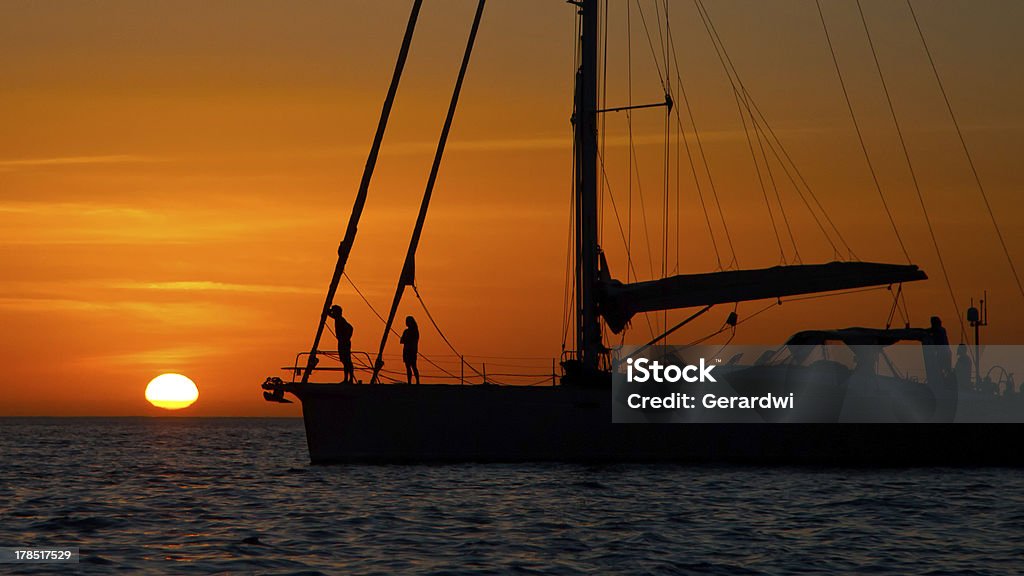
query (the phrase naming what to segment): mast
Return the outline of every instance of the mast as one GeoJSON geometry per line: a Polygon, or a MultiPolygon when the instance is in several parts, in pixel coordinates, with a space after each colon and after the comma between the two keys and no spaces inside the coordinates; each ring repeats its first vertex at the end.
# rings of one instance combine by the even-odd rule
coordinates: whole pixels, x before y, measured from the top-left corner
{"type": "MultiPolygon", "coordinates": [[[[841,262],[789,265],[757,270],[738,270],[701,274],[678,275],[651,281],[623,284],[611,278],[606,266],[600,266],[602,258],[597,236],[598,224],[598,145],[597,114],[604,111],[598,109],[598,60],[599,0],[569,0],[578,8],[580,19],[580,66],[577,70],[574,105],[574,137],[576,201],[575,257],[576,329],[578,360],[585,376],[598,371],[602,350],[600,319],[615,333],[620,333],[636,313],[692,307],[895,284],[926,279],[926,274],[913,264],[902,265],[868,262],[841,262]]],[[[670,111],[673,104],[670,95],[666,94],[664,103],[608,109],[612,111],[665,105],[670,111]]]]}
{"type": "Polygon", "coordinates": [[[573,3],[578,7],[581,20],[580,53],[580,65],[576,77],[574,120],[576,167],[576,281],[577,307],[576,314],[578,358],[586,374],[598,370],[601,341],[597,303],[598,257],[597,220],[597,147],[598,43],[599,4],[597,0],[578,0],[573,3]]]}

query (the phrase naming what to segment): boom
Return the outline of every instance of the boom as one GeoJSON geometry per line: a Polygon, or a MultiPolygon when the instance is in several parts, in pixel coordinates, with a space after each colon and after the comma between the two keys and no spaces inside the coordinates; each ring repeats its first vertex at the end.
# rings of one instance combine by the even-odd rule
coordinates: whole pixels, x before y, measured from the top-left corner
{"type": "Polygon", "coordinates": [[[927,279],[926,274],[915,265],[902,265],[862,262],[834,262],[823,264],[775,266],[771,268],[679,275],[657,280],[624,284],[611,278],[602,259],[603,268],[599,285],[599,306],[601,314],[613,332],[620,333],[635,314],[639,313],[781,297],[901,283],[927,279]]]}

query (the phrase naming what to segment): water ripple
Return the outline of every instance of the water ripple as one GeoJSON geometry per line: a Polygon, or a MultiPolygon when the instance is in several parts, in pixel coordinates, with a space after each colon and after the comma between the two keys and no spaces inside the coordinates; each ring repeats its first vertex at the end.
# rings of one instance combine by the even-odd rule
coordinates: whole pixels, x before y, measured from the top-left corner
{"type": "MultiPolygon", "coordinates": [[[[266,419],[0,419],[0,546],[79,545],[85,573],[246,573],[279,574],[393,573],[496,574],[512,573],[791,574],[843,573],[882,574],[1002,574],[1019,572],[1022,558],[1016,540],[1024,529],[1024,479],[1014,471],[995,469],[866,470],[652,466],[505,465],[312,467],[307,464],[301,421],[266,419]]],[[[4,565],[19,574],[50,574],[53,565],[4,565]]]]}

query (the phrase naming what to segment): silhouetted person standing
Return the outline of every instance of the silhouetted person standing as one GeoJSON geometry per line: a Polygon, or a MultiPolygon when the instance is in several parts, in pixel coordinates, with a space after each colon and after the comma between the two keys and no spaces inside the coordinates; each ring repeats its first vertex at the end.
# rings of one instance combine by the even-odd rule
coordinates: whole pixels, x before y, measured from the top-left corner
{"type": "Polygon", "coordinates": [[[956,362],[953,371],[958,384],[961,390],[972,390],[971,382],[972,363],[967,351],[967,346],[962,343],[958,345],[956,362]]]}
{"type": "Polygon", "coordinates": [[[936,358],[944,376],[950,373],[952,366],[952,361],[947,332],[943,326],[941,320],[938,316],[932,316],[930,320],[931,324],[929,331],[931,332],[936,353],[936,358]]]}
{"type": "Polygon", "coordinates": [[[333,305],[327,314],[334,319],[335,325],[335,332],[338,342],[338,348],[339,358],[343,366],[344,376],[343,383],[355,383],[354,369],[352,358],[352,346],[353,326],[342,316],[342,308],[337,305],[333,305]]]}
{"type": "Polygon", "coordinates": [[[403,360],[406,366],[407,380],[410,384],[413,382],[413,376],[415,376],[415,383],[420,385],[420,379],[417,364],[419,333],[417,324],[412,316],[407,316],[406,321],[406,328],[403,332],[400,340],[403,345],[403,360]]]}

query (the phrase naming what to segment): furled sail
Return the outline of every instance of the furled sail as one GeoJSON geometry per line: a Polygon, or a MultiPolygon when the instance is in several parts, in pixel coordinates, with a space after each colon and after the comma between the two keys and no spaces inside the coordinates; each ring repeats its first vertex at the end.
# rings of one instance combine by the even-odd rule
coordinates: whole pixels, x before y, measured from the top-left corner
{"type": "Polygon", "coordinates": [[[834,291],[876,286],[882,286],[926,279],[926,274],[915,265],[903,265],[863,262],[832,262],[824,264],[778,266],[764,269],[741,270],[679,275],[657,280],[623,284],[603,272],[599,281],[599,308],[601,314],[613,332],[620,333],[635,314],[639,313],[834,291]]]}

